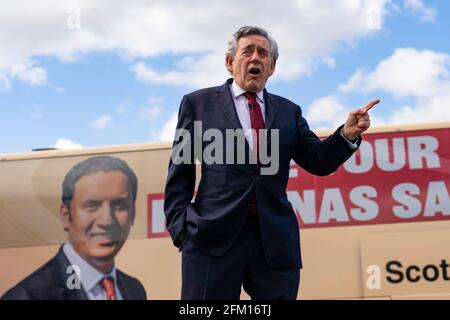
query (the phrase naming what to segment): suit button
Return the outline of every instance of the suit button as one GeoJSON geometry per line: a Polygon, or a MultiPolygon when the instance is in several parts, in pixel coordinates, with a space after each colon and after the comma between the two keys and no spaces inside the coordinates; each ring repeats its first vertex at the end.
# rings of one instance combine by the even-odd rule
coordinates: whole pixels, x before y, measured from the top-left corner
{"type": "Polygon", "coordinates": [[[256,176],[255,178],[256,180],[260,180],[260,176],[256,176]]]}

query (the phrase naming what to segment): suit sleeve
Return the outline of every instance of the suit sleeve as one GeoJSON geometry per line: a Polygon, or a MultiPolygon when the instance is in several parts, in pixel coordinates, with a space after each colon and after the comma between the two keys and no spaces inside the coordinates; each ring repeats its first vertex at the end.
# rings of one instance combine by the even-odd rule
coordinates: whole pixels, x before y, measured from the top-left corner
{"type": "Polygon", "coordinates": [[[168,174],[165,188],[164,209],[166,220],[166,225],[173,242],[175,246],[180,247],[182,241],[181,237],[185,228],[186,214],[187,208],[191,203],[195,186],[196,175],[195,168],[194,145],[194,114],[188,97],[184,96],[180,106],[177,125],[177,129],[173,145],[171,158],[169,162],[168,174]]]}
{"type": "Polygon", "coordinates": [[[10,290],[3,295],[0,299],[1,300],[32,300],[32,298],[30,294],[26,288],[22,286],[16,286],[16,287],[10,290]]]}
{"type": "Polygon", "coordinates": [[[136,279],[137,284],[136,282],[137,289],[139,292],[138,297],[140,297],[136,300],[147,300],[147,295],[144,287],[140,281],[136,279]]]}
{"type": "MultiPolygon", "coordinates": [[[[303,117],[299,107],[296,115],[297,123],[297,143],[293,158],[297,164],[310,173],[321,176],[326,176],[336,171],[346,160],[352,156],[356,149],[351,147],[348,142],[340,133],[343,126],[341,126],[331,135],[327,138],[321,141],[314,132],[311,131],[307,122],[303,117]]],[[[361,138],[359,138],[356,145],[359,147],[361,142],[361,138]]]]}

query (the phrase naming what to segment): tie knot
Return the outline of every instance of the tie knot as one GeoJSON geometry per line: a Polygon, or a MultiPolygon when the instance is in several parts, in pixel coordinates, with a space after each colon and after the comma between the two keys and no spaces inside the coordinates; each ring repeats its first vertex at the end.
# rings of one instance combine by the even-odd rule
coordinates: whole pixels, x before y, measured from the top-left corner
{"type": "Polygon", "coordinates": [[[114,278],[112,277],[104,277],[102,280],[102,285],[105,291],[107,301],[108,300],[116,300],[116,295],[114,282],[114,278]]]}
{"type": "Polygon", "coordinates": [[[256,94],[253,92],[247,91],[243,94],[248,101],[253,104],[256,103],[256,94]]]}

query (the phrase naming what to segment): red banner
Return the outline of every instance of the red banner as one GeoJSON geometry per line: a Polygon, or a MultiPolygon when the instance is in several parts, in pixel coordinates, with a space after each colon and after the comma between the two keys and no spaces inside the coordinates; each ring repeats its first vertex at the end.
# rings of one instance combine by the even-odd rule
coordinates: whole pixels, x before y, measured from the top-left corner
{"type": "MultiPolygon", "coordinates": [[[[418,131],[371,134],[365,135],[361,146],[351,158],[332,175],[325,177],[317,177],[306,172],[293,163],[291,167],[287,193],[302,228],[331,227],[441,220],[450,220],[450,201],[449,197],[450,177],[450,128],[418,131]]],[[[148,237],[163,237],[168,236],[164,223],[163,194],[148,194],[148,237]]]]}

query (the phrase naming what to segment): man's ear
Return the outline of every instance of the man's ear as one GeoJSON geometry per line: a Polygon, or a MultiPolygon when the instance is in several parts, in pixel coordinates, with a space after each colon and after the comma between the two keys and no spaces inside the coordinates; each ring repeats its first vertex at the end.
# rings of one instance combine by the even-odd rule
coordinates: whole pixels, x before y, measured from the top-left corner
{"type": "Polygon", "coordinates": [[[69,230],[70,222],[70,211],[66,204],[62,203],[60,206],[60,220],[62,221],[64,229],[66,232],[69,230]]]}
{"type": "Polygon", "coordinates": [[[274,60],[273,58],[271,68],[269,75],[269,77],[274,73],[276,65],[277,60],[274,60]]]}
{"type": "Polygon", "coordinates": [[[232,76],[233,73],[233,58],[231,58],[228,54],[226,57],[225,65],[227,69],[232,76]]]}

